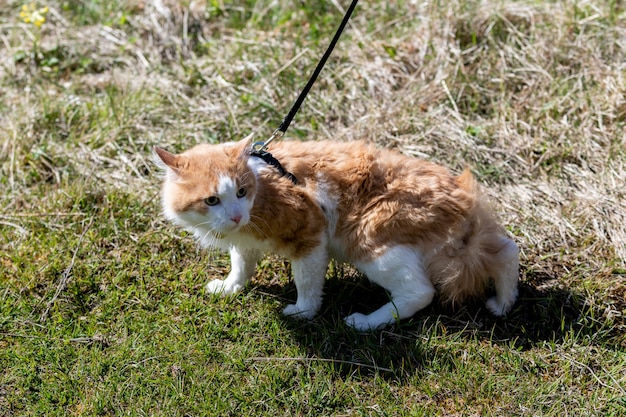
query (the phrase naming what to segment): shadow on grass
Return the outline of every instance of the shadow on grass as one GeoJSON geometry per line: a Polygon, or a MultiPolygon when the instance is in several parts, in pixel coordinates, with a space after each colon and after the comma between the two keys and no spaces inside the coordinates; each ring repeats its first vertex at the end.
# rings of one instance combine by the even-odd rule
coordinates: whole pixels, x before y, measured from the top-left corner
{"type": "MultiPolygon", "coordinates": [[[[523,270],[524,281],[520,283],[518,301],[511,312],[503,319],[491,315],[484,306],[484,302],[476,302],[457,309],[443,305],[437,300],[412,318],[380,331],[360,334],[344,324],[343,318],[353,312],[369,313],[389,300],[384,291],[355,274],[346,278],[331,278],[327,281],[325,302],[320,316],[312,321],[301,321],[282,317],[291,334],[302,347],[307,358],[315,358],[332,363],[339,374],[366,375],[376,374],[392,378],[403,378],[425,370],[453,370],[463,349],[473,341],[493,344],[520,351],[524,351],[545,343],[564,344],[567,340],[584,338],[588,341],[619,350],[623,350],[617,330],[603,319],[599,311],[587,305],[583,296],[558,286],[555,276],[523,270]]],[[[265,289],[295,301],[296,290],[291,283],[285,289],[274,286],[265,289]]]]}

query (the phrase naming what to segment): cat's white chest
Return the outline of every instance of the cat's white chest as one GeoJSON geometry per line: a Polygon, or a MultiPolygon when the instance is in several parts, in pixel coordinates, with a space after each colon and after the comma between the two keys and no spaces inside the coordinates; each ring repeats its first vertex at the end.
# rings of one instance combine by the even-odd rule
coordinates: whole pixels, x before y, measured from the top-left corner
{"type": "Polygon", "coordinates": [[[235,247],[244,250],[254,249],[263,252],[276,252],[276,249],[270,240],[260,240],[247,233],[239,232],[235,232],[223,237],[221,236],[212,240],[211,245],[212,246],[225,250],[230,250],[230,248],[235,247]]]}

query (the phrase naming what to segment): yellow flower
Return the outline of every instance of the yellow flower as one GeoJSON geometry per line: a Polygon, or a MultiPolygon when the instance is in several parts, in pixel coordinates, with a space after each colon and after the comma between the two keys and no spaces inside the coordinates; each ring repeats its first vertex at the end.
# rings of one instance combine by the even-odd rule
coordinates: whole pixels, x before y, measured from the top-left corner
{"type": "Polygon", "coordinates": [[[20,17],[24,23],[31,23],[40,28],[45,21],[46,21],[45,16],[49,10],[47,6],[38,8],[33,1],[29,4],[22,5],[20,13],[20,17]]]}

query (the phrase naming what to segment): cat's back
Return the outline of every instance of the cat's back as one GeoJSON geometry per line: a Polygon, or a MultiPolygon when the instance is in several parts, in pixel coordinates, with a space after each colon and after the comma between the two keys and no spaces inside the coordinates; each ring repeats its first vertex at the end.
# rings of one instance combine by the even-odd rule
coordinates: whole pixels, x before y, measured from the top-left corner
{"type": "Polygon", "coordinates": [[[391,149],[379,148],[374,145],[364,141],[339,142],[335,141],[284,141],[272,146],[271,152],[283,165],[287,171],[291,172],[304,183],[321,181],[327,181],[342,186],[359,184],[363,190],[363,185],[367,182],[367,188],[387,187],[391,183],[409,178],[419,179],[435,178],[436,181],[454,179],[448,170],[441,166],[419,159],[410,157],[391,149]]]}
{"type": "MultiPolygon", "coordinates": [[[[412,213],[430,211],[456,212],[462,216],[475,202],[477,194],[473,186],[473,177],[464,182],[444,167],[418,158],[412,158],[397,151],[378,147],[363,141],[345,142],[326,141],[314,142],[281,142],[272,151],[288,170],[294,174],[302,187],[311,190],[319,197],[319,192],[326,193],[326,200],[336,200],[341,211],[363,218],[375,213],[377,209],[389,211],[389,216],[404,211],[412,213]]],[[[447,221],[453,221],[448,215],[447,221]]]]}
{"type": "Polygon", "coordinates": [[[376,147],[363,141],[342,142],[332,141],[283,141],[272,146],[271,152],[283,163],[290,166],[294,171],[298,171],[302,170],[304,175],[308,177],[307,168],[336,167],[344,168],[365,161],[372,162],[379,151],[376,147]]]}

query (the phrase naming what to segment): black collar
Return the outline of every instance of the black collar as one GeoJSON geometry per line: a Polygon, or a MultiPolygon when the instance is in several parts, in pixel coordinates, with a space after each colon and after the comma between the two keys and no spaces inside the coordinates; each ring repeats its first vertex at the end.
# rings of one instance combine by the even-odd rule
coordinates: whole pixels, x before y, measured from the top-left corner
{"type": "Polygon", "coordinates": [[[285,176],[295,184],[297,184],[297,180],[295,176],[291,173],[285,170],[278,160],[270,153],[264,150],[252,150],[250,154],[252,156],[257,157],[261,159],[270,165],[274,166],[282,176],[285,176]]]}

